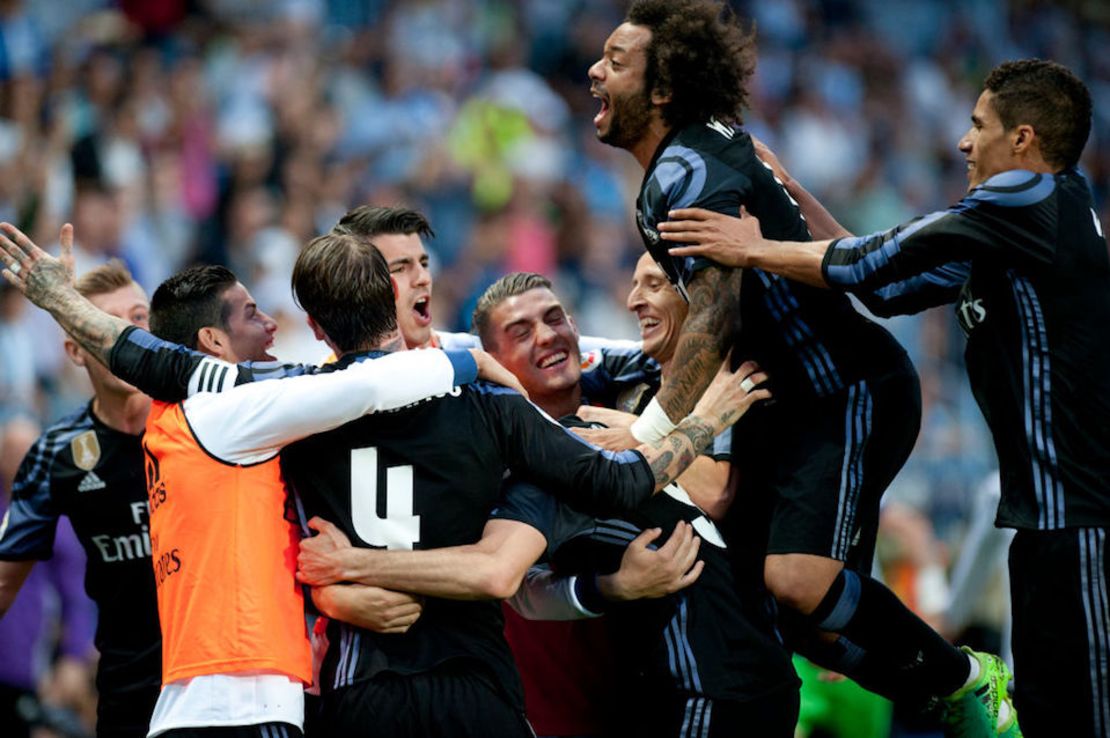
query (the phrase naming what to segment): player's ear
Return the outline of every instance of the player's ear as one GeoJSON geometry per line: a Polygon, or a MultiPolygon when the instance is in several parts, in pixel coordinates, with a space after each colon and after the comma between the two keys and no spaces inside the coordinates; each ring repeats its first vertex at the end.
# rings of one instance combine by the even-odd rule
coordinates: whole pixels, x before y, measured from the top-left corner
{"type": "Polygon", "coordinates": [[[1020,124],[1015,127],[1011,133],[1012,150],[1015,156],[1020,156],[1033,153],[1035,148],[1039,148],[1039,143],[1037,139],[1035,130],[1030,124],[1020,124]]]}
{"type": "Polygon", "coordinates": [[[228,338],[226,334],[220,329],[210,326],[206,326],[199,329],[197,335],[197,344],[198,350],[213,356],[221,356],[227,348],[228,338]]]}
{"type": "Polygon", "coordinates": [[[306,320],[307,324],[312,331],[317,341],[328,342],[328,337],[324,331],[314,319],[310,316],[306,316],[306,320]]]}
{"type": "Polygon", "coordinates": [[[651,101],[653,105],[660,106],[668,104],[672,101],[672,95],[671,90],[656,86],[651,93],[651,101]]]}
{"type": "Polygon", "coordinates": [[[85,367],[87,364],[87,358],[78,345],[72,339],[66,338],[63,343],[65,353],[74,364],[80,367],[85,367]]]}

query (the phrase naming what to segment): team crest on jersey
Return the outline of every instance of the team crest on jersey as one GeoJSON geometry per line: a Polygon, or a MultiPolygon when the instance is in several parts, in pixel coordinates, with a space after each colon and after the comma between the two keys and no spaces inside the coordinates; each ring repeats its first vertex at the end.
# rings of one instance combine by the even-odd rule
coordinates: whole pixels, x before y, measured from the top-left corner
{"type": "Polygon", "coordinates": [[[94,469],[101,456],[101,450],[98,438],[95,431],[91,430],[80,434],[71,441],[72,454],[75,466],[84,471],[90,471],[94,469]]]}
{"type": "Polygon", "coordinates": [[[596,349],[581,354],[581,361],[580,366],[583,373],[591,372],[601,365],[603,358],[600,350],[596,349]]]}

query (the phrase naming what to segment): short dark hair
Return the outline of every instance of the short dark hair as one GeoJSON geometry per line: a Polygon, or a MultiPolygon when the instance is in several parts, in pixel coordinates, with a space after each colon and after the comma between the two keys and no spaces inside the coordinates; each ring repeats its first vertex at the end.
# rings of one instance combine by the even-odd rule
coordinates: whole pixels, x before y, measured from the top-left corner
{"type": "Polygon", "coordinates": [[[1037,59],[1026,59],[1005,62],[994,68],[985,79],[984,88],[992,93],[992,102],[1005,130],[1011,130],[1021,124],[1032,125],[1040,142],[1041,153],[1047,163],[1058,168],[1069,168],[1077,163],[1090,133],[1092,112],[1092,104],[1089,90],[1073,72],[1056,62],[1037,59]]]}
{"type": "Polygon", "coordinates": [[[84,273],[76,280],[75,288],[78,293],[87,298],[116,291],[132,284],[134,280],[130,272],[121,260],[115,258],[84,273]]]}
{"type": "Polygon", "coordinates": [[[408,208],[361,205],[347,212],[332,229],[332,233],[352,235],[370,239],[378,235],[404,235],[417,234],[422,237],[433,238],[435,234],[425,216],[417,211],[408,208]]]}
{"type": "Polygon", "coordinates": [[[537,273],[523,272],[515,272],[501,277],[484,291],[479,298],[472,316],[471,331],[478,335],[484,346],[493,348],[494,342],[490,322],[490,314],[495,308],[508,299],[538,288],[552,289],[552,284],[549,279],[537,273]]]}
{"type": "Polygon", "coordinates": [[[292,288],[296,302],[324,331],[340,353],[372,347],[397,327],[393,288],[388,263],[378,250],[367,240],[348,233],[333,232],[314,238],[298,255],[292,274],[292,288]]]}
{"type": "Polygon", "coordinates": [[[631,24],[648,28],[653,35],[646,51],[645,92],[671,95],[671,101],[662,107],[663,119],[671,127],[716,119],[726,123],[741,124],[743,110],[748,104],[748,81],[754,72],[756,63],[755,36],[753,27],[745,27],[728,5],[718,0],[636,0],[629,9],[626,19],[631,24]]]}
{"type": "Polygon", "coordinates": [[[199,330],[205,327],[217,327],[227,330],[231,307],[224,299],[225,293],[238,282],[236,275],[225,267],[214,265],[199,265],[185,269],[166,280],[157,288],[151,300],[150,321],[151,332],[162,339],[197,349],[199,330]]]}

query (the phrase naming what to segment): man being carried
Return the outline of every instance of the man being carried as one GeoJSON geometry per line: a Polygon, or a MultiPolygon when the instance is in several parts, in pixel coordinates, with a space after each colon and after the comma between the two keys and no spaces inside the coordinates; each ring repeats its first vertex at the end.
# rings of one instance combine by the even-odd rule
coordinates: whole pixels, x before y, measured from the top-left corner
{"type": "MultiPolygon", "coordinates": [[[[1110,732],[1110,678],[1106,668],[1110,628],[1100,602],[1106,602],[1106,531],[1110,523],[1110,345],[1103,335],[1110,318],[1110,261],[1103,229],[1092,206],[1089,186],[1076,167],[1091,127],[1091,98],[1084,84],[1070,71],[1052,61],[1025,60],[1001,64],[989,74],[958,149],[967,157],[969,192],[958,204],[890,230],[856,238],[830,223],[835,239],[808,243],[765,241],[756,218],[739,220],[700,211],[678,211],[663,230],[672,243],[691,243],[677,252],[706,255],[724,263],[781,273],[812,286],[852,292],[877,314],[909,313],[952,302],[968,340],[966,354],[970,384],[994,437],[1003,479],[998,525],[1018,529],[1009,555],[1014,621],[1013,644],[1022,727],[1030,735],[1104,735],[1110,732]]],[[[830,220],[817,205],[815,216],[830,220]]]]}
{"type": "MultiPolygon", "coordinates": [[[[750,136],[738,127],[747,97],[746,83],[754,68],[754,43],[725,4],[713,0],[638,0],[605,44],[602,58],[588,70],[594,94],[602,103],[594,122],[599,140],[630,151],[646,171],[636,210],[644,245],[691,305],[674,358],[677,371],[632,429],[637,438],[651,438],[685,413],[711,377],[712,369],[732,340],[736,320],[742,323],[735,343],[771,375],[777,402],[734,430],[734,459],[745,471],[747,505],[773,507],[765,566],[766,584],[780,603],[784,631],[793,646],[817,663],[847,674],[874,692],[919,703],[942,696],[967,705],[954,714],[969,735],[994,736],[997,724],[1009,725],[1005,665],[992,656],[961,653],[912,613],[886,587],[869,576],[877,528],[879,499],[912,450],[920,417],[920,395],[916,375],[904,351],[887,332],[857,313],[846,298],[792,282],[758,269],[732,271],[705,259],[671,257],[657,229],[672,208],[696,205],[733,214],[743,205],[761,216],[773,236],[801,241],[810,237],[796,205],[757,156],[750,136]],[[973,705],[978,687],[984,686],[982,705],[973,705]]],[[[724,527],[734,542],[758,535],[759,530],[730,530],[753,518],[735,509],[724,527]]]]}

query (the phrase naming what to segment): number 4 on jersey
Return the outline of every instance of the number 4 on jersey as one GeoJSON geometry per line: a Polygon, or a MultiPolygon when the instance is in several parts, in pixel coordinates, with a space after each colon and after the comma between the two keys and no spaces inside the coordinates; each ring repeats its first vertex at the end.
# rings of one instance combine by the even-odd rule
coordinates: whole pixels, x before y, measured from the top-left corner
{"type": "Polygon", "coordinates": [[[385,517],[380,517],[378,513],[378,456],[376,447],[370,447],[351,450],[351,511],[353,527],[357,535],[369,545],[386,547],[392,549],[412,550],[420,540],[420,516],[413,514],[413,466],[386,467],[385,485],[381,491],[385,498],[385,517]]]}

